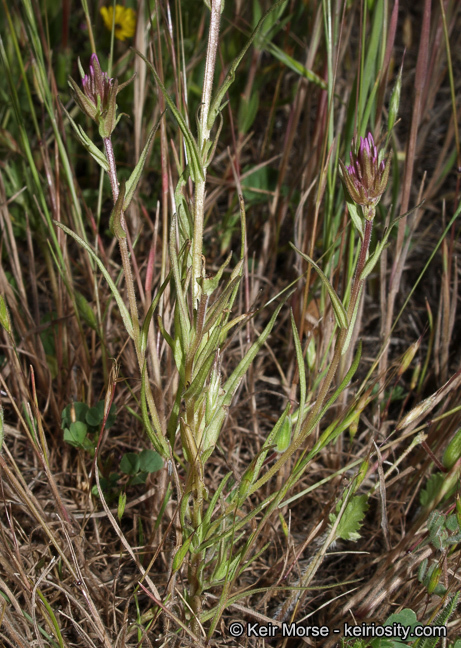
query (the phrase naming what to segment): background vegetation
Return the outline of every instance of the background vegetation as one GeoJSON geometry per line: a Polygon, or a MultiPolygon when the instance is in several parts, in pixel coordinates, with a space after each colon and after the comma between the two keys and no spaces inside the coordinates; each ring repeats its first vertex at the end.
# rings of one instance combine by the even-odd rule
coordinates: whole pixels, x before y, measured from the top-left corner
{"type": "MultiPolygon", "coordinates": [[[[459,141],[460,3],[456,0],[409,2],[382,0],[290,0],[275,7],[267,0],[227,2],[222,13],[213,90],[215,94],[253,32],[253,40],[223,97],[210,136],[204,135],[203,100],[210,8],[199,2],[127,2],[112,31],[100,2],[3,0],[0,18],[0,388],[1,392],[0,517],[0,643],[5,646],[71,646],[304,645],[307,640],[231,638],[232,621],[328,625],[395,621],[447,624],[447,646],[460,646],[461,624],[456,609],[460,579],[461,366],[458,297],[459,200],[461,160],[459,141]],[[363,220],[342,188],[338,164],[369,131],[391,157],[390,180],[376,213],[369,255],[379,250],[366,277],[357,272],[363,220]],[[98,127],[76,107],[67,77],[81,87],[78,57],[86,74],[95,51],[103,70],[122,83],[137,75],[116,97],[121,118],[111,137],[116,166],[116,193],[98,127]],[[144,166],[125,217],[113,204],[141,158],[144,166]],[[341,339],[341,313],[353,304],[352,285],[363,278],[364,286],[341,339]],[[218,416],[216,439],[207,431],[218,416]],[[203,240],[197,232],[198,215],[202,218],[203,240]]],[[[342,641],[333,635],[311,645],[336,645],[342,641]]],[[[372,643],[373,648],[408,645],[390,640],[372,643]]],[[[412,646],[435,646],[436,640],[412,641],[412,646]]],[[[366,640],[346,644],[366,648],[366,640]]]]}

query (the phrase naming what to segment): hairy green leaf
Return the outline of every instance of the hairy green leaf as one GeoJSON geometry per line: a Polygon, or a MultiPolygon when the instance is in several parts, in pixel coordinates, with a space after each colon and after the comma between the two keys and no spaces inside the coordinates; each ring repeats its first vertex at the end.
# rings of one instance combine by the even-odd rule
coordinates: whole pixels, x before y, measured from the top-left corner
{"type": "MultiPolygon", "coordinates": [[[[353,496],[348,502],[336,529],[336,537],[344,540],[357,541],[360,537],[359,531],[362,525],[362,521],[368,508],[367,495],[353,496]]],[[[330,514],[330,521],[333,525],[337,518],[337,514],[330,514]]],[[[342,501],[340,501],[337,506],[337,513],[341,507],[342,501]]]]}

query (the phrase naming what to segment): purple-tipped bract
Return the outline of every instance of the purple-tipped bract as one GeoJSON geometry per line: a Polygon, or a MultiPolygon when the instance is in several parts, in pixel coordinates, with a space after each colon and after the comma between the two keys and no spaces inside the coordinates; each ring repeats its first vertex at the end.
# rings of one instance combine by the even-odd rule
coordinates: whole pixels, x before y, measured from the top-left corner
{"type": "Polygon", "coordinates": [[[369,133],[365,138],[360,138],[360,143],[356,155],[351,151],[350,155],[351,165],[347,166],[340,160],[341,177],[348,193],[353,202],[368,209],[364,211],[366,217],[374,215],[374,209],[380,200],[388,183],[390,167],[390,155],[379,161],[379,154],[372,135],[369,133]]]}

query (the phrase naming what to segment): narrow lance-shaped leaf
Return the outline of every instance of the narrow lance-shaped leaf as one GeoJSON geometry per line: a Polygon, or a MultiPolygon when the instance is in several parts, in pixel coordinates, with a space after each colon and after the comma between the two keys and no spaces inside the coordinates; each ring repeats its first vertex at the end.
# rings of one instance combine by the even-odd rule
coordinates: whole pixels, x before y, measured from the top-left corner
{"type": "Polygon", "coordinates": [[[359,288],[358,294],[356,298],[355,303],[354,309],[351,315],[350,314],[351,318],[345,341],[341,350],[341,355],[345,355],[349,346],[354,331],[355,323],[357,318],[363,286],[362,284],[359,288]]]}
{"type": "Polygon", "coordinates": [[[201,370],[203,365],[207,360],[209,355],[214,356],[214,355],[219,347],[220,332],[220,327],[216,327],[209,336],[204,338],[205,343],[202,342],[202,347],[199,352],[196,356],[194,360],[194,370],[192,380],[194,383],[196,377],[201,370]]]}
{"type": "Polygon", "coordinates": [[[232,272],[230,279],[231,281],[236,277],[238,277],[238,281],[234,287],[233,292],[228,304],[228,313],[227,318],[230,318],[231,311],[238,292],[241,277],[243,276],[243,270],[245,262],[246,240],[246,216],[244,200],[242,195],[239,195],[239,204],[241,228],[241,243],[240,260],[237,264],[232,272]]]}
{"type": "Polygon", "coordinates": [[[164,110],[157,123],[151,130],[137,164],[126,183],[126,193],[123,205],[123,209],[125,212],[130,203],[141,177],[143,169],[145,165],[151,144],[165,111],[164,110]]]}
{"type": "Polygon", "coordinates": [[[325,81],[315,73],[293,58],[286,52],[273,43],[268,43],[266,46],[269,52],[290,69],[300,76],[305,78],[312,82],[325,91],[327,89],[327,85],[325,81]]]}
{"type": "Polygon", "coordinates": [[[180,309],[175,309],[174,316],[174,327],[173,354],[174,360],[180,376],[185,383],[185,360],[187,356],[190,345],[189,341],[185,342],[182,330],[181,317],[180,309]]]}
{"type": "Polygon", "coordinates": [[[148,333],[153,314],[157,306],[162,295],[170,281],[171,277],[171,271],[170,271],[151,304],[143,322],[141,333],[141,353],[144,354],[146,350],[147,346],[148,333]]]}
{"type": "Polygon", "coordinates": [[[12,334],[11,323],[6,302],[6,301],[2,295],[0,295],[0,324],[10,336],[12,334]]]}
{"type": "Polygon", "coordinates": [[[340,384],[323,408],[320,414],[320,418],[324,418],[323,417],[327,411],[333,404],[342,392],[347,386],[350,382],[355,374],[359,365],[361,356],[362,349],[362,345],[361,341],[359,341],[354,359],[348,371],[344,377],[340,384]]]}
{"type": "Polygon", "coordinates": [[[168,106],[172,112],[184,136],[189,159],[190,170],[193,181],[196,182],[200,179],[204,180],[201,157],[198,148],[197,144],[189,128],[181,114],[170,97],[165,87],[151,62],[139,51],[133,48],[133,51],[141,57],[151,70],[168,106]]]}
{"type": "Polygon", "coordinates": [[[402,62],[397,79],[391,94],[390,104],[389,105],[388,128],[388,135],[386,143],[387,144],[391,134],[393,128],[397,118],[400,102],[401,89],[402,83],[403,61],[402,62]]]}
{"type": "Polygon", "coordinates": [[[238,287],[240,281],[240,277],[235,277],[234,279],[230,279],[222,293],[216,300],[208,311],[203,332],[204,335],[214,326],[219,317],[223,314],[224,310],[230,308],[230,305],[235,287],[238,287]]]}
{"type": "Polygon", "coordinates": [[[331,284],[321,269],[309,256],[302,252],[290,242],[291,247],[313,266],[317,271],[329,294],[331,299],[336,321],[339,327],[345,329],[348,327],[348,321],[346,312],[343,305],[331,284]]]}
{"type": "MultiPolygon", "coordinates": [[[[208,355],[208,356],[203,362],[201,366],[190,385],[183,395],[183,399],[187,401],[187,400],[192,398],[196,398],[202,393],[205,386],[205,382],[210,373],[213,363],[215,356],[215,351],[214,351],[208,355]]],[[[217,339],[219,336],[219,331],[218,333],[217,339]]]]}
{"type": "Polygon", "coordinates": [[[134,340],[133,328],[130,315],[123,301],[121,296],[107,270],[102,262],[90,246],[71,230],[61,223],[55,220],[54,223],[59,227],[67,234],[74,238],[80,245],[85,248],[97,264],[105,278],[116,301],[120,311],[121,316],[128,334],[134,340]]]}
{"type": "Polygon", "coordinates": [[[346,201],[348,209],[348,212],[353,222],[353,223],[359,234],[361,239],[363,240],[364,233],[362,216],[360,214],[357,206],[354,202],[350,200],[346,193],[346,201]]]}
{"type": "Polygon", "coordinates": [[[153,428],[149,417],[148,406],[146,391],[146,382],[147,378],[146,373],[146,361],[142,370],[141,383],[141,413],[146,432],[156,451],[165,459],[169,459],[169,451],[167,441],[163,436],[160,427],[157,414],[155,411],[151,413],[156,420],[156,424],[157,429],[153,428]]]}
{"type": "Polygon", "coordinates": [[[422,202],[404,214],[401,215],[394,219],[392,223],[385,230],[383,238],[377,245],[373,253],[368,260],[360,276],[360,280],[364,280],[372,271],[380,257],[384,248],[387,243],[390,234],[395,225],[402,219],[406,217],[421,207],[424,202],[423,200],[422,202]]]}
{"type": "Polygon", "coordinates": [[[223,397],[222,401],[224,405],[228,404],[230,405],[233,395],[241,380],[247,371],[251,363],[254,359],[261,348],[265,343],[271,332],[280,311],[292,293],[290,292],[277,307],[269,322],[264,330],[247,352],[234,371],[223,386],[223,388],[226,393],[223,397]]]}
{"type": "Polygon", "coordinates": [[[275,323],[277,317],[284,304],[291,294],[291,291],[278,306],[266,327],[259,337],[252,345],[231,375],[223,386],[223,393],[218,402],[216,408],[216,414],[208,427],[205,430],[203,438],[203,461],[205,461],[211,453],[217,441],[223,421],[224,421],[228,408],[241,381],[255,357],[269,336],[275,323]]]}
{"type": "Polygon", "coordinates": [[[212,101],[208,117],[207,124],[208,129],[211,131],[215,120],[222,107],[221,105],[225,95],[235,79],[235,73],[243,58],[257,35],[262,27],[266,18],[282,4],[287,0],[278,0],[264,15],[260,20],[243,49],[233,62],[223,82],[212,101]]]}
{"type": "Polygon", "coordinates": [[[198,278],[197,281],[202,289],[203,294],[207,295],[211,295],[215,291],[218,286],[224,270],[228,265],[232,257],[232,251],[227,258],[221,266],[215,276],[210,278],[198,278]]]}
{"type": "MultiPolygon", "coordinates": [[[[306,418],[299,434],[293,441],[289,448],[285,451],[273,466],[253,486],[250,491],[250,495],[256,491],[274,476],[299,447],[312,431],[320,420],[322,419],[326,412],[351,380],[359,364],[361,353],[361,346],[359,343],[359,348],[352,364],[341,384],[335,392],[315,418],[306,418]]],[[[310,460],[319,450],[318,446],[319,440],[306,458],[299,461],[289,479],[290,483],[294,483],[295,480],[299,478],[299,474],[305,467],[310,460]]]]}
{"type": "Polygon", "coordinates": [[[109,227],[112,234],[116,237],[118,241],[126,238],[126,233],[125,228],[123,222],[123,205],[125,197],[126,185],[123,179],[120,186],[119,194],[112,210],[109,222],[109,227]]]}
{"type": "Polygon", "coordinates": [[[187,307],[183,291],[176,247],[176,229],[177,215],[173,215],[170,231],[170,240],[169,245],[170,257],[176,289],[178,302],[182,335],[184,336],[184,348],[188,348],[189,344],[189,335],[190,325],[187,307]]]}
{"type": "Polygon", "coordinates": [[[174,351],[175,345],[175,341],[169,333],[168,333],[163,324],[163,321],[160,315],[157,318],[157,322],[160,332],[162,336],[170,347],[172,351],[174,351]]]}
{"type": "MultiPolygon", "coordinates": [[[[299,408],[300,412],[303,412],[306,399],[306,381],[305,366],[301,343],[295,321],[293,313],[291,310],[291,320],[297,361],[299,376],[300,397],[299,408]]],[[[294,437],[296,437],[300,430],[302,421],[299,415],[295,430],[294,437]]]]}
{"type": "Polygon", "coordinates": [[[109,165],[103,152],[99,150],[86,134],[82,127],[76,124],[62,103],[60,101],[62,109],[63,109],[80,142],[98,164],[107,172],[109,172],[109,165]]]}
{"type": "Polygon", "coordinates": [[[276,439],[288,416],[291,405],[288,403],[284,411],[266,439],[264,445],[255,462],[255,466],[250,485],[251,486],[258,477],[268,452],[271,448],[275,439],[276,439]]]}
{"type": "MultiPolygon", "coordinates": [[[[206,140],[203,145],[202,152],[204,162],[203,163],[204,168],[208,168],[212,161],[214,157],[216,151],[220,136],[223,124],[223,119],[221,113],[219,113],[220,120],[218,128],[214,138],[214,140],[206,140]]],[[[198,126],[199,128],[199,133],[201,127],[199,122],[198,126]]],[[[224,107],[228,102],[225,102],[224,107]]]]}
{"type": "Polygon", "coordinates": [[[218,487],[211,500],[203,519],[202,524],[204,530],[204,534],[206,535],[213,513],[219,498],[229,478],[234,474],[230,471],[221,481],[218,487]]]}
{"type": "Polygon", "coordinates": [[[178,571],[182,565],[190,548],[191,543],[194,537],[193,533],[186,539],[176,553],[173,559],[172,569],[173,573],[178,571]]]}
{"type": "MultiPolygon", "coordinates": [[[[312,459],[327,445],[335,441],[338,436],[346,428],[341,425],[337,425],[333,422],[321,435],[305,458],[301,460],[294,470],[292,478],[293,482],[299,477],[299,474],[312,459]]],[[[346,375],[339,386],[328,401],[319,414],[306,430],[306,436],[311,431],[324,416],[329,409],[351,381],[359,365],[361,354],[361,342],[359,342],[358,348],[353,362],[346,375]]]]}
{"type": "Polygon", "coordinates": [[[225,324],[221,329],[220,336],[220,341],[219,345],[221,346],[225,341],[227,337],[228,332],[233,328],[246,320],[249,321],[249,319],[253,317],[255,313],[246,314],[248,313],[244,313],[238,316],[225,324]]]}

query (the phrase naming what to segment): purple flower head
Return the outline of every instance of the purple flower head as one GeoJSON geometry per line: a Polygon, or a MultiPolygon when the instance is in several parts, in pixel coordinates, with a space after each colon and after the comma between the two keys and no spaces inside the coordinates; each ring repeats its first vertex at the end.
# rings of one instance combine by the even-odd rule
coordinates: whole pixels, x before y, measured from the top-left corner
{"type": "Polygon", "coordinates": [[[103,110],[107,109],[107,105],[110,94],[114,84],[114,79],[109,79],[107,72],[102,72],[98,59],[96,54],[92,54],[90,61],[89,74],[85,75],[82,80],[82,85],[84,90],[84,94],[88,97],[97,108],[98,106],[98,97],[100,100],[100,105],[103,110]]]}
{"type": "Polygon", "coordinates": [[[354,147],[358,152],[354,154],[351,150],[350,157],[351,165],[347,166],[339,160],[341,176],[347,192],[353,202],[366,208],[363,213],[373,219],[374,209],[379,202],[384,192],[388,182],[390,167],[390,156],[380,155],[374,142],[373,135],[369,133],[365,138],[360,137],[360,144],[357,149],[356,141],[354,147]]]}
{"type": "Polygon", "coordinates": [[[116,101],[116,97],[119,91],[127,85],[131,80],[119,86],[117,80],[109,77],[107,72],[102,72],[98,58],[96,54],[92,54],[89,67],[89,73],[85,74],[79,62],[83,91],[78,86],[73,79],[69,78],[69,83],[73,97],[76,102],[85,114],[98,124],[101,137],[106,138],[110,137],[115,127],[118,120],[116,114],[117,110],[116,101]]]}

